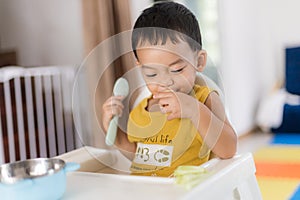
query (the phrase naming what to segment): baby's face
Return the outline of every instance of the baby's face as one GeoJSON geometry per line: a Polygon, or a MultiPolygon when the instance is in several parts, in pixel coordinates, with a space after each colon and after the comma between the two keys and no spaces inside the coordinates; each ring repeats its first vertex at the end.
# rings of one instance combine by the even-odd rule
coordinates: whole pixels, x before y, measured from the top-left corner
{"type": "Polygon", "coordinates": [[[144,45],[137,48],[138,64],[141,66],[142,70],[143,77],[145,81],[150,92],[155,95],[156,93],[168,90],[189,94],[192,90],[195,81],[196,75],[196,71],[202,71],[202,69],[199,65],[199,54],[191,50],[189,46],[186,42],[182,42],[175,44],[169,42],[165,45],[144,45]]]}

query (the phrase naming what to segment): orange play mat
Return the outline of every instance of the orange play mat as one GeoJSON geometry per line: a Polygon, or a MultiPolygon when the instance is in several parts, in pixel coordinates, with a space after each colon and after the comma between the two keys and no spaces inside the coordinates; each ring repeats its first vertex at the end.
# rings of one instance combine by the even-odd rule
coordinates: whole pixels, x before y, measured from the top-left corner
{"type": "Polygon", "coordinates": [[[298,196],[296,197],[299,191],[300,179],[300,145],[269,145],[271,146],[264,147],[260,149],[254,153],[254,158],[257,170],[256,175],[262,195],[264,200],[275,200],[298,199],[298,196]]]}

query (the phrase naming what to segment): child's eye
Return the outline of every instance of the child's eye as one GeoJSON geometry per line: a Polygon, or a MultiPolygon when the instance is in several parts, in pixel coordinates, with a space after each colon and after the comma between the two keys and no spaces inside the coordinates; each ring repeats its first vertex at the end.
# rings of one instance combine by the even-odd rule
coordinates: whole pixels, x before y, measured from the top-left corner
{"type": "Polygon", "coordinates": [[[158,74],[146,74],[146,77],[154,77],[158,74]]]}
{"type": "Polygon", "coordinates": [[[172,73],[177,73],[181,72],[184,68],[185,67],[175,70],[171,70],[172,73]]]}

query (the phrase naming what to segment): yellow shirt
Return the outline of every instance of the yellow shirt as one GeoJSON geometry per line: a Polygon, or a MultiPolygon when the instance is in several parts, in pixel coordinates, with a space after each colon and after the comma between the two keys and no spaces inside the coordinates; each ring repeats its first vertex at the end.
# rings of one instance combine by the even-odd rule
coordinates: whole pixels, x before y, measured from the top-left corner
{"type": "MultiPolygon", "coordinates": [[[[199,133],[192,123],[190,119],[179,118],[168,121],[166,117],[167,115],[160,112],[148,112],[146,109],[149,98],[146,98],[131,111],[128,122],[128,127],[127,132],[129,141],[137,143],[137,147],[135,157],[132,162],[131,169],[132,174],[136,175],[155,176],[170,176],[179,165],[199,165],[207,161],[209,157],[210,151],[207,151],[204,155],[199,157],[200,149],[207,147],[203,143],[203,141],[199,133]]],[[[207,87],[195,85],[193,89],[194,92],[193,96],[201,102],[205,102],[211,90],[207,87]]],[[[203,151],[202,149],[201,154],[202,155],[203,151]]]]}

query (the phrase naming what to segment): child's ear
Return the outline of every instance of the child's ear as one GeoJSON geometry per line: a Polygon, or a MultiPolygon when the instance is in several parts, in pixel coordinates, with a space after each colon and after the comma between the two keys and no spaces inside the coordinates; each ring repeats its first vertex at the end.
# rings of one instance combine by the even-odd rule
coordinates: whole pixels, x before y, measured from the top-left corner
{"type": "Polygon", "coordinates": [[[197,54],[197,67],[196,65],[197,71],[202,72],[204,69],[206,65],[207,59],[207,52],[204,50],[200,50],[197,54]]]}

